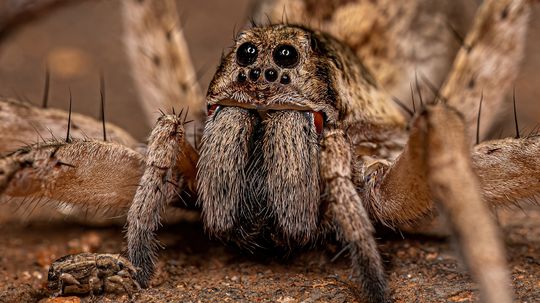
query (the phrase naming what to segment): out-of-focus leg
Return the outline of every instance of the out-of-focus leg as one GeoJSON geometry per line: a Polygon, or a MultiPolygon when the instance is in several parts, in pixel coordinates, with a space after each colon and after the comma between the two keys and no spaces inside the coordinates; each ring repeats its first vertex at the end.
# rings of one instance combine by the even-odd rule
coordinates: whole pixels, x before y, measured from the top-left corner
{"type": "Polygon", "coordinates": [[[200,138],[205,118],[204,97],[200,90],[184,36],[174,0],[149,0],[145,1],[133,0],[122,1],[126,48],[131,64],[136,87],[140,95],[139,101],[143,106],[149,126],[153,124],[159,116],[159,110],[169,110],[173,108],[189,108],[188,120],[194,120],[195,133],[186,129],[186,137],[191,143],[200,138]]]}
{"type": "Polygon", "coordinates": [[[447,217],[475,279],[480,285],[485,302],[512,302],[512,291],[503,248],[496,226],[491,217],[490,210],[482,198],[482,188],[475,173],[470,155],[469,143],[464,122],[457,112],[443,104],[429,106],[414,120],[408,144],[401,156],[389,167],[383,167],[364,177],[368,209],[373,217],[389,224],[412,221],[421,217],[434,207],[431,201],[435,201],[447,217]]]}
{"type": "Polygon", "coordinates": [[[517,76],[526,41],[526,34],[532,1],[528,0],[490,0],[483,2],[476,15],[474,24],[467,36],[456,58],[452,69],[441,91],[442,98],[446,100],[448,105],[455,107],[464,117],[468,132],[472,134],[476,132],[479,103],[483,98],[480,135],[482,139],[487,134],[491,126],[495,123],[499,113],[509,108],[510,104],[504,104],[507,99],[506,94],[517,76]]]}

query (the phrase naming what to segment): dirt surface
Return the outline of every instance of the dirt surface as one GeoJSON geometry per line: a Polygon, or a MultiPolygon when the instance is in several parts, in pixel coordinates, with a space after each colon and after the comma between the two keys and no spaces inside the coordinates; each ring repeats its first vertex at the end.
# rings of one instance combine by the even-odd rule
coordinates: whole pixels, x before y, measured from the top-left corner
{"type": "MultiPolygon", "coordinates": [[[[133,100],[136,98],[121,43],[121,25],[117,1],[88,1],[82,4],[63,9],[26,28],[0,48],[0,94],[28,99],[36,103],[41,97],[45,66],[51,66],[51,106],[67,108],[68,86],[74,92],[76,111],[97,116],[99,105],[98,76],[101,69],[107,78],[109,119],[128,130],[142,141],[148,133],[149,125],[142,124],[142,113],[133,100]]],[[[159,274],[153,282],[153,287],[135,295],[134,300],[140,302],[353,302],[355,288],[348,282],[349,268],[346,254],[330,261],[341,249],[334,244],[301,254],[288,261],[249,256],[207,239],[198,223],[186,222],[160,230],[160,238],[167,248],[160,255],[159,274]]],[[[127,295],[115,295],[47,300],[48,293],[44,287],[49,263],[65,254],[85,251],[118,252],[125,248],[121,226],[91,227],[54,220],[28,223],[10,220],[12,213],[0,213],[0,302],[129,302],[127,295]]],[[[448,240],[443,238],[383,233],[380,237],[380,249],[385,259],[393,296],[396,302],[471,302],[477,299],[477,289],[461,265],[448,240]]],[[[179,1],[184,25],[196,67],[201,76],[201,86],[205,89],[222,49],[230,45],[233,31],[245,22],[247,4],[246,0],[219,1],[179,1]]],[[[503,229],[518,302],[540,302],[540,207],[529,207],[524,210],[501,212],[499,216],[503,229]]],[[[532,23],[526,59],[516,85],[519,115],[523,131],[532,130],[540,120],[538,73],[540,69],[540,21],[540,9],[536,8],[532,23]]],[[[504,134],[512,134],[513,128],[501,128],[504,134]]],[[[510,109],[504,119],[512,124],[510,109]]]]}
{"type": "MultiPolygon", "coordinates": [[[[354,293],[356,289],[349,281],[348,257],[344,254],[332,262],[333,258],[341,249],[331,244],[312,251],[300,253],[289,260],[266,258],[247,255],[207,239],[198,223],[186,222],[164,228],[160,233],[160,240],[167,247],[161,252],[157,276],[152,283],[152,287],[134,295],[135,302],[355,302],[354,293]]],[[[66,298],[62,301],[53,301],[45,299],[49,294],[45,287],[48,266],[54,259],[66,254],[86,251],[118,252],[124,249],[124,244],[121,227],[94,228],[71,224],[50,222],[25,224],[5,222],[0,228],[0,302],[64,302],[73,299],[77,302],[78,298],[66,298]]],[[[447,239],[414,235],[383,233],[379,242],[389,276],[392,295],[396,302],[476,302],[478,293],[447,239]]],[[[524,210],[506,211],[498,215],[503,228],[514,285],[518,302],[540,302],[540,207],[531,207],[524,210]]],[[[82,297],[81,302],[129,302],[128,295],[109,294],[92,298],[82,297]]]]}

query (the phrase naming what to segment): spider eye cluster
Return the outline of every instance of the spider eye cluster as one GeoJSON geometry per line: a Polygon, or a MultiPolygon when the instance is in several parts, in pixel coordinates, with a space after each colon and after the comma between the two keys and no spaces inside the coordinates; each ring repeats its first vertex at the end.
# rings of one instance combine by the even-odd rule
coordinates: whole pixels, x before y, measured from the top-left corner
{"type": "Polygon", "coordinates": [[[285,71],[280,70],[294,68],[300,61],[300,55],[297,49],[292,45],[284,43],[276,46],[272,51],[271,59],[277,68],[266,65],[268,66],[254,66],[254,64],[257,60],[259,55],[259,50],[255,44],[255,43],[247,41],[241,44],[236,51],[236,62],[241,67],[253,66],[247,70],[240,70],[236,79],[238,83],[245,83],[248,79],[252,82],[257,82],[262,77],[267,83],[276,82],[279,78],[279,83],[286,85],[291,83],[291,76],[285,71]]]}

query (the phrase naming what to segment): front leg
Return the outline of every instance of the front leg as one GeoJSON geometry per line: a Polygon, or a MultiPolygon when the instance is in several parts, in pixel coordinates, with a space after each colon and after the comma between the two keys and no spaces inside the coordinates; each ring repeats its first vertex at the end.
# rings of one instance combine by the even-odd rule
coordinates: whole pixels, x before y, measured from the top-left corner
{"type": "Polygon", "coordinates": [[[352,181],[352,170],[351,166],[352,156],[352,150],[342,130],[332,130],[325,133],[321,146],[321,176],[329,202],[329,213],[333,220],[339,238],[345,245],[349,245],[352,261],[353,277],[359,279],[365,298],[370,302],[389,302],[386,279],[381,260],[373,234],[374,230],[367,213],[352,181]]]}
{"type": "Polygon", "coordinates": [[[127,220],[127,236],[129,260],[138,269],[135,278],[145,288],[153,274],[159,245],[155,233],[160,224],[162,212],[166,205],[184,188],[195,187],[195,164],[198,158],[196,151],[185,140],[185,134],[184,130],[185,118],[174,115],[163,115],[159,119],[150,136],[146,161],[146,167],[133,201],[129,210],[127,220]]]}
{"type": "Polygon", "coordinates": [[[403,152],[391,166],[374,172],[363,180],[367,198],[365,202],[372,217],[390,225],[396,225],[417,220],[433,209],[432,200],[437,202],[443,212],[447,216],[475,280],[479,283],[485,302],[512,302],[512,295],[503,247],[495,224],[490,215],[489,209],[483,200],[480,184],[473,170],[465,124],[462,117],[454,110],[444,104],[429,106],[413,121],[409,140],[403,152]]]}

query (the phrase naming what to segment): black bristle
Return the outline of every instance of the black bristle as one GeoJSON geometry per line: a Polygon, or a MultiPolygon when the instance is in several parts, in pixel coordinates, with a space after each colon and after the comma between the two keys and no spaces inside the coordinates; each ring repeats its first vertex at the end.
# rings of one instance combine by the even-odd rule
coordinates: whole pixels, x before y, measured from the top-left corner
{"type": "Polygon", "coordinates": [[[521,137],[520,134],[518,122],[517,112],[516,107],[516,97],[515,88],[514,86],[513,93],[513,103],[514,119],[515,125],[516,137],[514,138],[518,139],[521,137]]]}
{"type": "Polygon", "coordinates": [[[460,45],[460,46],[464,46],[465,45],[465,41],[464,36],[460,33],[458,31],[453,24],[448,21],[447,24],[451,32],[456,39],[460,45]]]}
{"type": "Polygon", "coordinates": [[[476,137],[476,144],[479,144],[480,142],[480,126],[481,114],[483,99],[483,91],[482,91],[480,100],[479,105],[477,120],[476,137]]]}
{"type": "Polygon", "coordinates": [[[42,107],[47,109],[49,96],[50,82],[50,71],[48,65],[46,68],[45,75],[45,79],[43,95],[42,100],[42,107]]]}
{"type": "Polygon", "coordinates": [[[100,97],[101,101],[100,110],[100,118],[102,122],[103,140],[103,141],[107,141],[106,123],[105,112],[105,96],[106,98],[105,91],[105,83],[104,74],[100,72],[100,97]]]}
{"type": "Polygon", "coordinates": [[[71,167],[71,168],[75,168],[75,165],[68,163],[60,161],[55,162],[58,164],[56,165],[71,167]]]}
{"type": "Polygon", "coordinates": [[[417,72],[415,72],[415,81],[416,89],[418,93],[421,106],[421,107],[425,107],[424,106],[423,100],[420,88],[418,79],[417,74],[417,72]]]}
{"type": "Polygon", "coordinates": [[[70,88],[69,90],[69,108],[68,119],[67,132],[65,141],[68,143],[71,143],[70,131],[71,125],[72,107],[72,93],[70,88]]]}
{"type": "Polygon", "coordinates": [[[273,25],[273,23],[268,13],[265,13],[265,14],[267,21],[267,25],[273,25]]]}
{"type": "Polygon", "coordinates": [[[195,149],[198,149],[199,148],[199,144],[197,136],[197,131],[196,126],[197,125],[193,124],[193,134],[195,149]]]}
{"type": "Polygon", "coordinates": [[[415,102],[414,91],[411,83],[410,85],[411,98],[412,100],[413,112],[416,113],[416,107],[415,102]]]}
{"type": "Polygon", "coordinates": [[[440,88],[437,88],[425,75],[421,75],[422,81],[425,83],[435,96],[435,100],[440,100],[444,103],[447,103],[447,100],[443,97],[440,94],[440,88]]]}
{"type": "Polygon", "coordinates": [[[253,17],[250,17],[249,20],[250,24],[252,28],[255,28],[259,27],[257,23],[255,21],[253,17]]]}
{"type": "Polygon", "coordinates": [[[396,97],[392,97],[392,100],[400,107],[405,111],[412,117],[414,115],[413,111],[406,106],[403,102],[396,97]]]}
{"type": "Polygon", "coordinates": [[[184,109],[182,108],[177,116],[178,118],[182,118],[181,117],[184,111],[184,109]]]}

